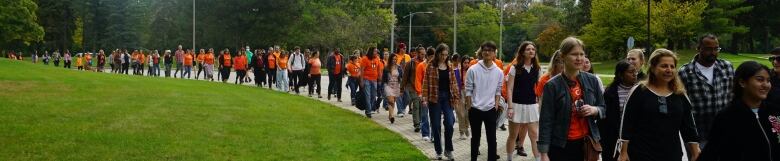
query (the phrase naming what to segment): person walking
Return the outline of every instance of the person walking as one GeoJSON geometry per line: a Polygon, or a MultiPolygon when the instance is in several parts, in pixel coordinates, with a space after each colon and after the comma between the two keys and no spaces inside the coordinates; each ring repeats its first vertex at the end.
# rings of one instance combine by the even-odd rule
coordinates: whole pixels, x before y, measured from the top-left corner
{"type": "Polygon", "coordinates": [[[689,146],[690,160],[697,160],[700,151],[698,143],[699,137],[692,113],[692,105],[685,93],[685,89],[676,72],[676,65],[678,61],[676,54],[666,49],[656,49],[649,58],[648,78],[632,91],[625,106],[622,119],[619,146],[619,161],[658,161],[681,160],[683,152],[681,139],[689,146]]]}
{"type": "MultiPolygon", "coordinates": [[[[765,101],[770,103],[774,105],[780,105],[780,47],[778,47],[769,52],[771,56],[767,59],[771,62],[773,68],[770,72],[770,77],[771,75],[770,81],[773,86],[772,87],[765,101]]],[[[776,107],[780,107],[780,106],[776,106],[776,107]]]]}
{"type": "Polygon", "coordinates": [[[266,61],[264,60],[265,54],[265,52],[260,49],[258,49],[251,59],[252,60],[251,67],[252,68],[255,79],[255,85],[259,87],[262,87],[266,81],[265,80],[266,73],[265,71],[266,61]]]}
{"type": "Polygon", "coordinates": [[[65,52],[63,58],[64,68],[66,68],[70,69],[71,67],[72,58],[70,53],[69,50],[65,50],[65,52]]]}
{"type": "Polygon", "coordinates": [[[106,61],[105,51],[101,49],[100,48],[98,56],[98,60],[97,67],[97,71],[102,73],[104,69],[106,61]]]}
{"type": "Polygon", "coordinates": [[[501,87],[503,80],[503,75],[501,69],[494,64],[496,56],[496,44],[490,40],[481,44],[479,54],[481,59],[472,67],[468,69],[465,84],[466,98],[466,104],[472,107],[469,109],[469,120],[471,124],[472,135],[471,142],[470,157],[472,161],[476,161],[479,154],[480,140],[482,136],[481,130],[484,123],[485,129],[486,141],[488,145],[488,152],[486,156],[488,161],[494,161],[499,158],[496,152],[497,145],[496,138],[496,129],[497,119],[496,110],[499,104],[498,102],[501,96],[501,87]]]}
{"type": "Polygon", "coordinates": [[[603,119],[605,113],[603,95],[595,75],[581,71],[585,55],[585,46],[582,41],[574,37],[568,37],[562,41],[559,49],[561,54],[560,58],[564,64],[564,69],[561,74],[553,77],[544,85],[539,123],[539,138],[537,145],[542,161],[552,161],[585,160],[586,149],[589,153],[600,149],[600,135],[596,125],[596,120],[603,119]]]}
{"type": "MultiPolygon", "coordinates": [[[[509,67],[509,71],[507,77],[507,97],[508,107],[507,118],[509,118],[509,133],[506,144],[507,160],[512,161],[514,154],[516,139],[525,140],[526,133],[532,143],[538,141],[538,131],[539,111],[538,100],[535,93],[534,88],[540,76],[541,67],[536,56],[536,46],[531,42],[527,41],[521,43],[515,53],[515,63],[509,67]]],[[[532,151],[535,158],[540,159],[540,154],[535,144],[532,144],[532,151]]]]}
{"type": "MultiPolygon", "coordinates": [[[[206,54],[205,49],[200,49],[199,53],[196,56],[196,61],[198,70],[197,71],[195,77],[195,79],[199,79],[199,75],[200,76],[202,71],[204,71],[204,65],[203,65],[205,57],[206,54]]],[[[206,77],[204,73],[204,78],[206,77]]]]}
{"type": "Polygon", "coordinates": [[[289,65],[288,72],[290,72],[290,82],[292,85],[293,90],[296,94],[300,94],[299,87],[301,86],[306,82],[300,81],[302,80],[305,73],[304,72],[306,61],[306,59],[303,53],[301,53],[300,47],[295,46],[293,53],[289,55],[289,59],[288,60],[287,65],[289,65]]]}
{"type": "Polygon", "coordinates": [[[59,67],[60,59],[61,61],[61,56],[59,50],[60,49],[56,49],[54,53],[53,54],[53,59],[54,65],[55,67],[59,67]]]}
{"type": "Polygon", "coordinates": [[[379,50],[375,47],[369,47],[368,53],[366,57],[361,58],[360,63],[360,78],[361,76],[360,87],[362,91],[364,91],[367,106],[365,110],[365,115],[370,119],[374,109],[379,107],[375,103],[377,96],[378,89],[377,88],[377,81],[382,77],[381,75],[382,63],[379,57],[379,50]]]}
{"type": "Polygon", "coordinates": [[[183,63],[184,71],[181,78],[183,79],[185,78],[184,76],[186,75],[186,79],[190,79],[191,77],[191,73],[193,65],[194,57],[193,53],[191,49],[188,49],[186,53],[184,55],[183,63]]]}
{"type": "Polygon", "coordinates": [[[616,161],[617,158],[614,152],[616,147],[612,146],[617,143],[621,120],[624,109],[632,88],[637,85],[638,79],[637,75],[639,72],[638,68],[625,60],[621,60],[616,65],[614,73],[614,81],[607,86],[604,95],[606,114],[606,119],[597,122],[601,136],[601,143],[603,150],[601,155],[602,161],[616,161]]]}
{"type": "Polygon", "coordinates": [[[232,60],[229,49],[225,48],[227,49],[224,49],[218,59],[219,59],[220,67],[221,79],[223,83],[227,83],[228,78],[229,78],[232,65],[232,60]]]}
{"type": "Polygon", "coordinates": [[[239,50],[238,54],[237,56],[233,58],[233,68],[235,71],[237,75],[236,79],[235,84],[242,84],[245,82],[247,63],[247,59],[245,53],[247,52],[239,50]]]}
{"type": "Polygon", "coordinates": [[[290,90],[288,72],[288,60],[289,58],[286,51],[282,52],[281,51],[281,55],[276,60],[277,67],[276,76],[277,81],[276,84],[278,90],[284,92],[289,92],[290,90]]]}
{"type": "MultiPolygon", "coordinates": [[[[450,160],[454,159],[452,152],[454,149],[452,143],[453,129],[454,119],[453,106],[457,106],[460,98],[458,94],[460,93],[457,85],[457,81],[453,69],[450,65],[449,58],[449,48],[446,44],[442,43],[436,47],[436,53],[434,57],[427,67],[425,77],[423,78],[422,99],[423,104],[427,105],[429,110],[430,123],[431,127],[435,150],[437,154],[437,158],[441,160],[442,150],[441,146],[442,142],[441,134],[442,114],[444,117],[444,141],[445,147],[444,152],[444,156],[450,160]]],[[[389,103],[394,104],[394,100],[388,100],[389,103]]],[[[391,55],[394,59],[395,54],[391,55]]],[[[394,113],[391,109],[390,114],[394,113]]]]}
{"type": "Polygon", "coordinates": [[[627,62],[636,68],[638,72],[637,76],[638,80],[643,80],[646,78],[646,74],[643,72],[645,61],[644,50],[642,49],[631,49],[633,50],[629,50],[626,56],[626,60],[629,61],[627,62]]]}
{"type": "Polygon", "coordinates": [[[214,77],[213,76],[215,59],[214,50],[213,48],[209,48],[208,52],[204,57],[205,76],[207,80],[214,81],[214,77]]]}
{"type": "Polygon", "coordinates": [[[328,100],[330,101],[331,95],[335,95],[338,102],[341,102],[341,96],[342,90],[341,86],[343,78],[346,72],[344,60],[342,55],[340,52],[339,48],[335,48],[332,54],[328,56],[326,63],[326,67],[328,71],[328,76],[329,80],[328,84],[327,95],[328,100]]]}
{"type": "Polygon", "coordinates": [[[678,73],[682,82],[685,86],[686,92],[690,99],[692,105],[692,109],[701,140],[701,146],[706,147],[709,132],[717,112],[726,108],[733,95],[732,90],[734,72],[733,65],[728,61],[717,58],[720,50],[718,39],[715,35],[708,34],[701,37],[697,48],[698,53],[691,62],[687,63],[680,68],[678,73]]]}
{"type": "Polygon", "coordinates": [[[308,75],[309,80],[308,85],[308,96],[312,98],[312,94],[316,92],[318,98],[322,98],[321,93],[321,73],[320,69],[322,65],[322,64],[319,58],[320,54],[319,51],[314,51],[309,58],[307,62],[307,63],[310,68],[308,75]]]}
{"type": "Polygon", "coordinates": [[[698,160],[701,161],[718,161],[722,160],[737,161],[775,161],[780,160],[780,130],[780,111],[777,110],[778,105],[764,101],[773,85],[770,82],[770,69],[767,67],[754,61],[748,61],[741,64],[735,71],[734,89],[735,95],[728,108],[719,112],[714,121],[708,145],[703,150],[698,160]]]}
{"type": "MultiPolygon", "coordinates": [[[[179,45],[177,50],[175,52],[174,59],[175,57],[176,65],[176,69],[173,75],[174,75],[174,78],[176,78],[180,71],[184,69],[183,64],[185,52],[183,49],[182,45],[179,45]]],[[[180,76],[179,77],[183,78],[184,72],[181,72],[180,76]]]]}
{"type": "Polygon", "coordinates": [[[171,56],[171,51],[169,50],[165,50],[164,53],[163,57],[163,61],[165,66],[165,77],[170,77],[172,68],[172,64],[174,63],[174,59],[172,54],[171,56]]]}
{"type": "Polygon", "coordinates": [[[355,51],[356,54],[349,57],[349,61],[346,66],[346,70],[348,71],[349,75],[347,81],[347,87],[350,91],[350,95],[351,103],[352,106],[356,105],[357,98],[357,94],[358,88],[360,77],[360,68],[358,62],[358,58],[359,57],[355,56],[359,54],[359,51],[355,51]]]}
{"type": "Polygon", "coordinates": [[[267,68],[268,82],[268,86],[270,90],[272,87],[277,81],[276,77],[277,73],[277,59],[278,59],[280,54],[279,54],[277,50],[273,50],[275,49],[271,47],[268,49],[267,60],[267,68]]]}

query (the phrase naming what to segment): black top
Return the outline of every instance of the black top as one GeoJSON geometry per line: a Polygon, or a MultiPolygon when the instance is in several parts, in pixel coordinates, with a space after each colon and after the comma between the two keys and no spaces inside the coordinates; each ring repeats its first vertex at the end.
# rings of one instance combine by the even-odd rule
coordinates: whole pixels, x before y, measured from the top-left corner
{"type": "Polygon", "coordinates": [[[776,161],[780,160],[780,142],[778,142],[778,135],[772,132],[771,124],[768,118],[773,117],[777,118],[780,114],[775,110],[767,108],[773,106],[764,104],[759,109],[758,114],[755,113],[741,101],[732,101],[731,106],[719,112],[715,120],[708,139],[708,143],[700,156],[699,161],[776,161]]]}
{"type": "Polygon", "coordinates": [[[512,102],[519,104],[533,104],[537,103],[536,95],[534,88],[539,78],[539,71],[536,67],[532,67],[530,71],[528,71],[520,65],[516,65],[514,68],[515,74],[512,92],[512,102]]]}
{"type": "Polygon", "coordinates": [[[631,95],[626,104],[622,130],[622,136],[624,140],[629,140],[628,151],[630,160],[635,161],[661,161],[680,160],[683,155],[680,140],[680,133],[685,142],[698,142],[699,138],[693,118],[691,114],[691,105],[686,97],[682,94],[674,94],[667,96],[659,96],[643,85],[639,85],[631,95]]]}
{"type": "Polygon", "coordinates": [[[602,153],[602,161],[612,161],[616,160],[616,157],[613,157],[614,150],[618,137],[622,115],[619,105],[620,103],[618,92],[619,85],[615,84],[610,86],[605,90],[604,97],[606,112],[606,118],[598,122],[599,129],[602,138],[601,142],[603,150],[602,153]]]}
{"type": "Polygon", "coordinates": [[[447,69],[442,70],[437,68],[439,70],[438,75],[438,87],[437,87],[439,91],[436,92],[444,92],[449,93],[450,87],[450,83],[449,70],[447,69]]]}
{"type": "Polygon", "coordinates": [[[771,73],[773,73],[771,77],[771,81],[772,87],[769,93],[768,94],[767,99],[765,99],[765,101],[771,104],[778,105],[780,105],[780,75],[779,75],[772,71],[771,73]]]}

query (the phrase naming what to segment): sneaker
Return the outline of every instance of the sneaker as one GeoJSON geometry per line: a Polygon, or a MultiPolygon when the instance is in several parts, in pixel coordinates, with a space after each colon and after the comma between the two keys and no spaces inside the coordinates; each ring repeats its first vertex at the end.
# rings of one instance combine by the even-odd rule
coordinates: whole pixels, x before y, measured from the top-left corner
{"type": "Polygon", "coordinates": [[[506,131],[507,130],[505,124],[502,124],[500,127],[500,128],[502,131],[506,131]]]}
{"type": "Polygon", "coordinates": [[[444,153],[444,155],[447,159],[448,160],[454,160],[454,158],[451,151],[448,151],[444,153]]]}
{"type": "Polygon", "coordinates": [[[422,130],[418,127],[416,127],[415,129],[414,127],[414,132],[419,132],[422,130]]]}
{"type": "Polygon", "coordinates": [[[442,160],[442,155],[441,154],[437,154],[436,159],[437,160],[442,160]]]}
{"type": "Polygon", "coordinates": [[[423,136],[423,141],[430,141],[431,140],[430,137],[426,136],[424,138],[423,136]]]}
{"type": "Polygon", "coordinates": [[[397,117],[403,118],[404,116],[403,112],[402,114],[401,112],[400,115],[399,113],[397,117]]]}
{"type": "Polygon", "coordinates": [[[515,148],[517,149],[517,153],[519,156],[523,156],[524,157],[528,156],[528,155],[525,151],[523,147],[519,147],[521,148],[515,148]]]}

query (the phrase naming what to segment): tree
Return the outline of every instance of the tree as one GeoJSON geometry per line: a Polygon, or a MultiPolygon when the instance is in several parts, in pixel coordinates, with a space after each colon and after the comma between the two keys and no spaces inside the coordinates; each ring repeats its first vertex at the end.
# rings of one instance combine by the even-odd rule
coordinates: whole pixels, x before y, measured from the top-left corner
{"type": "Polygon", "coordinates": [[[685,48],[697,35],[697,31],[701,26],[702,14],[707,6],[706,2],[702,1],[675,2],[677,0],[660,0],[652,3],[651,18],[651,32],[655,42],[666,42],[665,47],[670,49],[685,48]]]}
{"type": "Polygon", "coordinates": [[[634,37],[639,42],[646,42],[647,39],[645,27],[647,23],[645,18],[641,18],[647,16],[646,9],[646,4],[639,0],[601,0],[592,2],[591,19],[592,23],[585,26],[582,38],[588,48],[589,54],[592,59],[601,60],[618,58],[622,57],[627,50],[624,46],[627,38],[634,37]]]}
{"type": "Polygon", "coordinates": [[[550,57],[554,51],[558,49],[560,42],[568,36],[563,30],[561,26],[558,23],[550,25],[544,30],[540,33],[534,41],[538,47],[538,53],[544,54],[546,56],[550,57]]]}
{"type": "Polygon", "coordinates": [[[22,45],[26,46],[32,43],[40,41],[43,39],[44,33],[43,29],[37,22],[36,12],[38,8],[37,4],[31,0],[2,0],[0,4],[0,47],[11,47],[11,45],[22,45]]]}
{"type": "Polygon", "coordinates": [[[464,7],[463,12],[459,13],[458,24],[463,24],[458,26],[458,46],[457,53],[463,53],[460,55],[468,55],[475,56],[473,53],[478,49],[480,44],[486,41],[497,41],[499,38],[499,11],[494,7],[487,4],[480,4],[478,8],[464,7]]]}

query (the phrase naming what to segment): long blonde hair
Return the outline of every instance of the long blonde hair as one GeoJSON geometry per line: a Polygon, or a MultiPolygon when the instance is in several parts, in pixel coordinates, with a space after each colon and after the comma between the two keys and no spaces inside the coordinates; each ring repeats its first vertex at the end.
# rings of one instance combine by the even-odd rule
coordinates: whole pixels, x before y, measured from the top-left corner
{"type": "Polygon", "coordinates": [[[666,57],[673,57],[675,66],[673,69],[675,73],[673,79],[668,83],[668,87],[673,93],[678,94],[685,94],[686,91],[684,86],[678,75],[676,74],[677,70],[676,65],[679,60],[675,53],[670,50],[661,48],[654,51],[651,55],[649,60],[648,73],[648,79],[642,82],[646,87],[653,82],[658,81],[654,73],[655,67],[659,65],[661,58],[666,57]]]}

